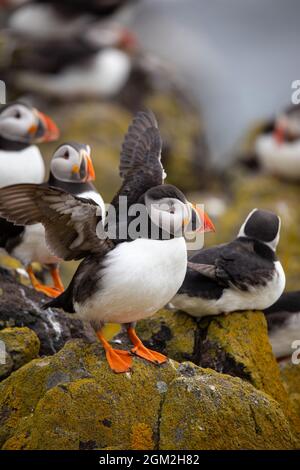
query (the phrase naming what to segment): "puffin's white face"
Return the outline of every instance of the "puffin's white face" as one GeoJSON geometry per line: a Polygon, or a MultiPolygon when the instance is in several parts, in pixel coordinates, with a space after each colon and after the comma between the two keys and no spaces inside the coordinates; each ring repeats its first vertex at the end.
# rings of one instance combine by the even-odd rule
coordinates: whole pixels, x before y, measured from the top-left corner
{"type": "Polygon", "coordinates": [[[79,182],[77,183],[92,181],[95,179],[95,174],[90,155],[91,150],[89,146],[75,143],[67,143],[60,146],[55,152],[52,158],[50,168],[53,175],[58,180],[66,182],[79,182]]]}
{"type": "Polygon", "coordinates": [[[208,216],[203,212],[185,199],[184,195],[176,188],[171,185],[162,185],[148,191],[145,195],[145,200],[147,211],[152,222],[166,233],[178,236],[183,236],[184,232],[187,233],[198,231],[204,232],[214,230],[214,227],[208,216]]]}
{"type": "Polygon", "coordinates": [[[152,202],[148,200],[148,209],[149,215],[153,223],[160,228],[165,232],[171,234],[176,234],[181,232],[184,226],[190,221],[191,217],[191,209],[188,203],[184,203],[178,199],[172,198],[162,198],[152,202]]]}
{"type": "Polygon", "coordinates": [[[47,116],[34,108],[26,106],[20,103],[14,103],[4,108],[0,115],[0,135],[6,139],[16,142],[33,143],[56,140],[58,138],[59,132],[54,122],[47,116]]]}

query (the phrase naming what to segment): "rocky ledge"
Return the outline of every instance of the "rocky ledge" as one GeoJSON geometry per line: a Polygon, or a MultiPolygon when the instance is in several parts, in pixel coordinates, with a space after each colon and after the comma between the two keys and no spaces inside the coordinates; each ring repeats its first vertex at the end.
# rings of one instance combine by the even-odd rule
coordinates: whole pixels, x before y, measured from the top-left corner
{"type": "Polygon", "coordinates": [[[0,441],[3,449],[244,449],[291,449],[297,446],[293,427],[282,406],[270,396],[241,379],[196,366],[188,362],[180,364],[171,360],[160,368],[135,358],[133,372],[122,375],[112,374],[108,367],[100,344],[87,345],[81,340],[73,340],[54,356],[34,360],[16,371],[0,385],[0,441]]]}
{"type": "Polygon", "coordinates": [[[90,327],[82,322],[76,315],[69,315],[54,309],[43,310],[41,305],[50,299],[40,294],[20,281],[18,271],[10,270],[0,267],[0,330],[9,327],[28,327],[36,333],[40,342],[40,354],[52,354],[61,349],[67,340],[73,337],[84,338],[88,340],[94,339],[94,334],[90,327]]]}

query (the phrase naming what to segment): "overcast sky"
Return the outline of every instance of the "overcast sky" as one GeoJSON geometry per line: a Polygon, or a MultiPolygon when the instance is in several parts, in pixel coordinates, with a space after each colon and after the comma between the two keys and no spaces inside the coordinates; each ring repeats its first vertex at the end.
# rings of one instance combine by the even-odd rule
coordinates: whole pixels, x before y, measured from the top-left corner
{"type": "Polygon", "coordinates": [[[134,27],[143,45],[157,54],[175,64],[179,75],[187,86],[191,89],[202,106],[210,145],[215,159],[224,164],[227,155],[248,126],[254,121],[271,115],[283,106],[290,103],[292,81],[300,78],[300,56],[299,52],[300,36],[299,20],[300,16],[300,2],[296,0],[143,0],[136,10],[134,27]]]}

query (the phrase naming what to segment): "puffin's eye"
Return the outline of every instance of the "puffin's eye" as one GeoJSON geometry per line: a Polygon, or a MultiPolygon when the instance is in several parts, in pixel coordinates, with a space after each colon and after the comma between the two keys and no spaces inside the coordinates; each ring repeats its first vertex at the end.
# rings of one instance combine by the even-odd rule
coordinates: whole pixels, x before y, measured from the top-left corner
{"type": "Polygon", "coordinates": [[[66,150],[63,155],[64,160],[65,159],[68,159],[69,157],[69,152],[70,151],[66,150]]]}
{"type": "Polygon", "coordinates": [[[16,119],[20,119],[21,118],[21,114],[19,110],[17,110],[14,115],[14,116],[16,119]]]}

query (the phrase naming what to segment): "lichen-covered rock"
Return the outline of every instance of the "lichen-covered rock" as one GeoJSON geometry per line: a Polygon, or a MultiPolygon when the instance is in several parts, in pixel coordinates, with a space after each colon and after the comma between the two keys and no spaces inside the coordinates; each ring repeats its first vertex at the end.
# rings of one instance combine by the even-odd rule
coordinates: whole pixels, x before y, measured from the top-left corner
{"type": "Polygon", "coordinates": [[[96,344],[88,345],[79,340],[71,340],[60,352],[53,356],[34,360],[17,371],[0,384],[0,445],[5,449],[145,449],[267,448],[288,449],[297,447],[296,440],[280,405],[273,399],[242,380],[200,368],[190,363],[178,364],[171,361],[159,367],[136,358],[133,372],[119,375],[112,373],[107,364],[101,346],[96,344]]]}
{"type": "Polygon", "coordinates": [[[153,448],[157,446],[160,407],[168,384],[177,373],[172,363],[159,367],[134,359],[134,370],[133,374],[116,375],[109,369],[100,344],[85,345],[77,339],[69,343],[56,355],[31,362],[4,381],[0,393],[0,409],[4,411],[0,429],[0,441],[6,448],[55,449],[80,449],[113,447],[124,448],[153,448]]]}
{"type": "Polygon", "coordinates": [[[5,363],[0,365],[0,380],[2,380],[10,374],[13,370],[17,370],[22,366],[38,356],[40,347],[40,343],[38,338],[34,332],[28,328],[24,327],[25,328],[7,328],[0,331],[0,340],[4,346],[6,354],[5,363]]]}
{"type": "Polygon", "coordinates": [[[278,404],[267,395],[258,391],[250,385],[237,378],[233,378],[208,370],[191,368],[187,377],[180,377],[174,380],[168,390],[161,412],[160,449],[222,450],[239,449],[290,449],[296,444],[288,422],[278,404]]]}
{"type": "Polygon", "coordinates": [[[65,343],[69,339],[73,337],[84,338],[87,340],[94,340],[95,336],[89,324],[85,324],[75,315],[69,315],[61,311],[53,309],[42,310],[41,306],[49,299],[31,288],[18,282],[12,272],[0,267],[0,330],[9,327],[21,327],[26,326],[34,331],[40,340],[40,354],[52,354],[58,351],[65,343]]]}
{"type": "Polygon", "coordinates": [[[281,403],[287,403],[287,396],[280,378],[280,372],[276,361],[273,355],[271,346],[268,339],[267,329],[265,317],[261,312],[250,311],[241,313],[233,313],[229,315],[220,315],[212,319],[214,320],[204,319],[199,323],[201,340],[199,342],[198,355],[197,362],[203,367],[209,367],[219,372],[226,373],[234,376],[238,376],[250,382],[257,388],[264,391],[281,403]]]}
{"type": "Polygon", "coordinates": [[[148,320],[139,322],[137,326],[137,332],[147,345],[161,352],[178,361],[189,360],[203,367],[208,367],[217,371],[239,377],[252,383],[255,387],[268,393],[282,403],[286,403],[287,396],[280,379],[279,369],[269,342],[265,317],[261,312],[240,312],[212,317],[207,317],[198,321],[183,312],[174,312],[166,310],[161,310],[148,320]]]}
{"type": "Polygon", "coordinates": [[[288,394],[291,404],[296,415],[300,418],[300,365],[293,364],[289,362],[287,363],[280,364],[281,377],[284,385],[288,394]]]}
{"type": "Polygon", "coordinates": [[[167,310],[159,310],[152,318],[138,322],[137,327],[137,333],[143,340],[148,347],[156,349],[177,361],[192,360],[194,355],[195,341],[197,330],[197,324],[193,318],[182,312],[171,312],[167,310]]]}

